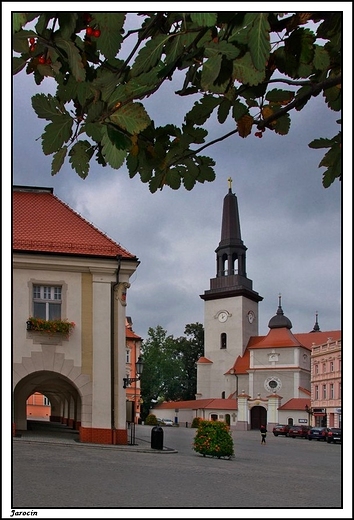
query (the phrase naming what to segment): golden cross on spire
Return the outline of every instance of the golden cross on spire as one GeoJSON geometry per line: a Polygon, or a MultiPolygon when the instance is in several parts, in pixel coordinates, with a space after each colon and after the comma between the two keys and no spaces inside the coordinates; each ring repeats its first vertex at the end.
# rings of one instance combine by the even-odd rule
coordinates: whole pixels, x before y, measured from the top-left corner
{"type": "Polygon", "coordinates": [[[229,186],[229,190],[231,190],[232,186],[232,178],[230,177],[226,180],[228,180],[229,186]]]}

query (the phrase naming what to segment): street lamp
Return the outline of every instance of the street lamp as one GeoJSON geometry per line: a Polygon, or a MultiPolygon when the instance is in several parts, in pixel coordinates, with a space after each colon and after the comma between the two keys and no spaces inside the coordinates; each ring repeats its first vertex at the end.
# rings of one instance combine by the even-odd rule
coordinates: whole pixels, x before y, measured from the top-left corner
{"type": "Polygon", "coordinates": [[[131,385],[134,382],[139,381],[143,370],[143,362],[141,358],[141,356],[140,355],[135,365],[136,369],[136,374],[139,376],[134,378],[128,378],[130,377],[123,378],[123,387],[124,389],[131,385]]]}

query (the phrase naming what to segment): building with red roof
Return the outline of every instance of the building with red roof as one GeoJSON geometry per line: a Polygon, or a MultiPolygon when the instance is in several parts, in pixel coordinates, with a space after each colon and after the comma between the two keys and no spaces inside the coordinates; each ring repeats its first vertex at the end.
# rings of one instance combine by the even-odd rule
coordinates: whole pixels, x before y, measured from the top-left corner
{"type": "Polygon", "coordinates": [[[280,294],[276,314],[268,321],[269,333],[263,337],[258,334],[258,305],[263,299],[253,288],[253,282],[246,275],[246,248],[241,237],[241,229],[236,195],[231,191],[231,178],[228,194],[224,198],[220,241],[216,251],[216,276],[210,280],[210,287],[201,297],[204,301],[204,323],[205,335],[204,354],[197,363],[197,389],[196,400],[189,403],[163,403],[153,409],[160,415],[164,413],[167,419],[175,413],[174,419],[188,423],[196,417],[227,422],[231,429],[240,430],[259,429],[261,424],[266,424],[269,431],[276,423],[293,424],[318,424],[318,418],[313,407],[315,401],[322,412],[322,422],[332,426],[340,423],[341,403],[340,368],[340,354],[327,361],[338,379],[320,383],[311,389],[313,373],[312,353],[318,350],[317,345],[322,345],[322,350],[341,350],[341,330],[320,331],[317,314],[312,332],[293,333],[291,320],[284,315],[280,294]],[[326,401],[315,400],[314,392],[318,394],[326,390],[327,385],[326,401]]]}
{"type": "MultiPolygon", "coordinates": [[[[126,391],[123,387],[123,380],[127,375],[126,318],[127,292],[130,285],[129,281],[139,265],[139,259],[98,229],[54,195],[52,188],[13,186],[13,422],[14,433],[27,429],[26,410],[26,399],[36,392],[45,395],[51,403],[51,421],[61,422],[78,430],[81,442],[116,444],[127,444],[128,438],[126,419],[126,391]]],[[[128,365],[129,374],[135,376],[134,368],[128,365]]],[[[140,338],[134,336],[133,343],[139,343],[140,338]]]]}

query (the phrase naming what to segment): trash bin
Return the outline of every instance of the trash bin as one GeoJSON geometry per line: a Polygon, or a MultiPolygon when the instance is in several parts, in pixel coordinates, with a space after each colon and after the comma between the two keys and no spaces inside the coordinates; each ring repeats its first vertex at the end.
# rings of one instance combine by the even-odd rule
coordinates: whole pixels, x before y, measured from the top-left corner
{"type": "Polygon", "coordinates": [[[151,435],[151,448],[154,449],[163,450],[163,435],[164,437],[163,428],[160,426],[156,426],[152,428],[151,435]]]}

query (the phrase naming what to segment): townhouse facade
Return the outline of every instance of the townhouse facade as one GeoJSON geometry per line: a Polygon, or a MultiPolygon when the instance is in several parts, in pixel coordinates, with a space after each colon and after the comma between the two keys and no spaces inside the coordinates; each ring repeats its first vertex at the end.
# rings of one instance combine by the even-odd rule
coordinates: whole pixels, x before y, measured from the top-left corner
{"type": "Polygon", "coordinates": [[[78,430],[80,442],[111,444],[128,444],[128,435],[126,417],[126,390],[122,387],[126,373],[126,318],[127,292],[130,286],[130,279],[139,265],[139,260],[122,246],[111,239],[54,195],[53,188],[20,186],[13,186],[13,378],[13,434],[27,429],[26,403],[28,398],[37,392],[47,397],[51,404],[50,421],[60,422],[78,430]]]}

